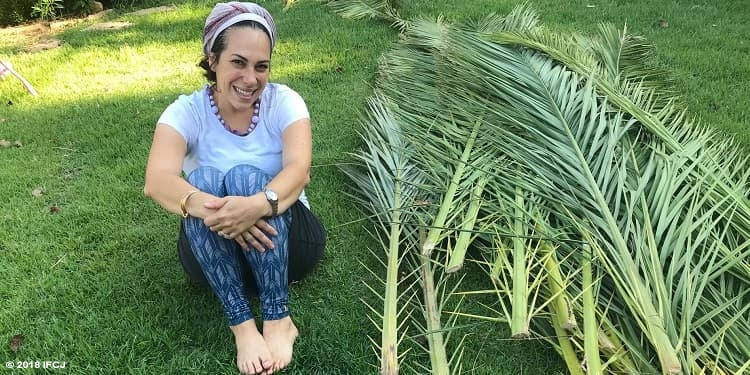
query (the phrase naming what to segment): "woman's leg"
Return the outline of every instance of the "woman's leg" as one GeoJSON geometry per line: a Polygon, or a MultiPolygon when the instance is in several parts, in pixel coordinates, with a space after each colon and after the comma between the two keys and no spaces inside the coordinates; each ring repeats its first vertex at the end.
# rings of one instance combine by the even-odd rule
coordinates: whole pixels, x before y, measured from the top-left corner
{"type": "MultiPolygon", "coordinates": [[[[185,233],[184,221],[180,221],[177,244],[177,254],[181,265],[191,285],[198,288],[211,288],[201,267],[200,263],[196,259],[190,244],[185,233]]],[[[244,250],[238,247],[236,251],[241,260],[240,265],[240,271],[245,288],[247,297],[258,297],[257,288],[252,273],[246,260],[239,253],[244,250]]],[[[290,267],[290,282],[292,276],[290,267]]]]}
{"type": "MultiPolygon", "coordinates": [[[[288,242],[288,280],[289,284],[302,280],[313,271],[322,258],[326,243],[326,231],[321,222],[306,208],[302,202],[298,201],[290,209],[292,213],[288,242]]],[[[186,237],[182,221],[178,231],[177,249],[178,259],[192,286],[202,288],[210,286],[198,262],[195,258],[189,242],[186,237]]],[[[241,266],[241,272],[248,296],[258,296],[257,288],[252,271],[246,261],[241,266]]]]}
{"type": "MultiPolygon", "coordinates": [[[[243,284],[240,265],[244,260],[237,252],[239,246],[235,241],[222,238],[212,231],[204,224],[202,219],[190,217],[184,220],[185,233],[196,259],[200,265],[209,284],[220,301],[229,320],[230,328],[234,334],[237,351],[237,366],[241,373],[259,373],[274,366],[273,357],[266,342],[257,330],[243,284]]],[[[221,197],[225,196],[224,177],[219,170],[209,167],[202,167],[193,171],[188,177],[188,181],[199,190],[221,197]]]]}
{"type": "MultiPolygon", "coordinates": [[[[277,235],[270,237],[274,244],[274,248],[263,252],[252,250],[243,252],[250,264],[256,282],[264,320],[276,320],[289,316],[288,261],[288,236],[291,213],[288,211],[278,216],[264,219],[277,230],[277,235]]],[[[272,178],[256,167],[245,165],[239,165],[228,171],[225,180],[225,184],[227,195],[249,196],[261,191],[272,178]]]]}
{"type": "MultiPolygon", "coordinates": [[[[236,248],[238,244],[232,240],[225,239],[209,229],[200,218],[189,217],[184,220],[186,236],[193,252],[209,284],[220,301],[231,326],[253,318],[249,302],[246,296],[242,279],[240,266],[242,259],[237,256],[236,248]]],[[[221,197],[225,196],[224,177],[219,170],[211,167],[202,167],[193,171],[188,177],[188,181],[194,186],[202,191],[221,197]]]]}
{"type": "MultiPolygon", "coordinates": [[[[300,281],[313,271],[321,259],[326,245],[326,231],[324,226],[312,212],[298,200],[289,210],[292,216],[289,230],[288,247],[288,279],[289,283],[300,281]]],[[[198,262],[193,254],[190,244],[185,235],[183,222],[181,222],[178,235],[177,250],[180,262],[192,285],[199,287],[210,287],[198,262]]],[[[247,262],[242,262],[240,267],[248,296],[257,296],[258,294],[252,270],[250,270],[247,262]]],[[[242,252],[239,247],[236,252],[242,252]]]]}
{"type": "MultiPolygon", "coordinates": [[[[258,290],[263,312],[263,336],[275,361],[275,369],[281,369],[287,366],[291,361],[294,342],[299,332],[289,316],[288,303],[289,299],[288,280],[288,242],[289,226],[291,219],[291,211],[287,211],[276,217],[265,219],[276,229],[277,235],[270,237],[274,244],[274,248],[261,252],[254,250],[246,251],[245,254],[251,266],[258,290]]],[[[241,165],[228,171],[225,181],[228,194],[247,196],[255,194],[264,188],[272,178],[253,166],[241,165]]]]}

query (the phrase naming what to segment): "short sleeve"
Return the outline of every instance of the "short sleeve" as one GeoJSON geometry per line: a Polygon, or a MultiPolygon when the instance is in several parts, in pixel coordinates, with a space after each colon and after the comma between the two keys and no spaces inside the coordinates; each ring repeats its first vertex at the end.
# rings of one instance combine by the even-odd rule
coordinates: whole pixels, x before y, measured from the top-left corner
{"type": "Polygon", "coordinates": [[[167,107],[160,116],[158,123],[164,124],[173,128],[183,136],[189,148],[196,143],[199,131],[198,127],[199,121],[195,107],[192,103],[189,96],[181,95],[178,99],[167,107]]]}
{"type": "Polygon", "coordinates": [[[284,87],[279,90],[277,98],[278,102],[276,110],[277,125],[280,131],[282,132],[290,125],[298,120],[308,118],[310,117],[308,109],[302,97],[296,92],[290,88],[281,86],[284,87]]]}

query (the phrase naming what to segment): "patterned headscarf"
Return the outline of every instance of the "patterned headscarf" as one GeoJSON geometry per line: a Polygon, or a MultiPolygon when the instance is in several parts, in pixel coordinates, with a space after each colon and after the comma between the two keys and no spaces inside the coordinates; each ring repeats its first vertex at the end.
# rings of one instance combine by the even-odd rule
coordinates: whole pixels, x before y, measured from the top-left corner
{"type": "Polygon", "coordinates": [[[218,3],[213,9],[206,20],[203,33],[203,51],[206,57],[209,55],[217,36],[226,29],[239,22],[248,20],[257,22],[264,27],[271,39],[271,50],[273,50],[277,37],[275,25],[272,17],[266,9],[255,3],[241,2],[218,3]]]}

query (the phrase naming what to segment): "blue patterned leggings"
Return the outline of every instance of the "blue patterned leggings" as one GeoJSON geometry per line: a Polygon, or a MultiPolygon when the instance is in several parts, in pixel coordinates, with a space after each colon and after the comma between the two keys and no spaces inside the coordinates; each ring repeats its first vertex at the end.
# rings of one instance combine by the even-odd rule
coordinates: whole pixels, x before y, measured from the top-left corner
{"type": "MultiPolygon", "coordinates": [[[[256,250],[243,251],[236,241],[222,238],[206,226],[202,219],[190,217],[184,219],[185,234],[209,284],[221,303],[230,325],[236,325],[253,318],[253,315],[241,272],[241,262],[247,262],[250,266],[256,282],[264,320],[276,320],[289,316],[288,259],[288,237],[291,215],[288,211],[278,216],[266,219],[276,230],[278,235],[271,237],[275,247],[262,253],[256,250]]],[[[248,165],[237,165],[225,174],[213,167],[200,167],[191,172],[187,179],[196,188],[219,197],[230,196],[249,196],[261,191],[272,178],[258,168],[248,165]]]]}

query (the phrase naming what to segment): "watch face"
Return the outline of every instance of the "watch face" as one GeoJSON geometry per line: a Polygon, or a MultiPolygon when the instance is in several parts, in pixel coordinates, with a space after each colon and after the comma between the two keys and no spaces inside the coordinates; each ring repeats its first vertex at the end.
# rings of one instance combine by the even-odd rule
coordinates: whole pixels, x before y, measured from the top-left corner
{"type": "Polygon", "coordinates": [[[278,198],[277,193],[271,190],[265,190],[265,194],[267,199],[270,200],[278,200],[278,198]]]}

